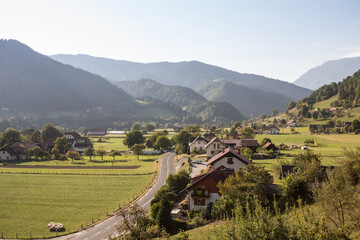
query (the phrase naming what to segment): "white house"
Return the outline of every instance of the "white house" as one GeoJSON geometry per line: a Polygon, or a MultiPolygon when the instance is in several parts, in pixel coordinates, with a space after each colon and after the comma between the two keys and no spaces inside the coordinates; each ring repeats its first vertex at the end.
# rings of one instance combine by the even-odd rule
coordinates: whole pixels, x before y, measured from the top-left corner
{"type": "Polygon", "coordinates": [[[297,126],[297,122],[295,120],[291,120],[287,122],[287,126],[290,127],[296,127],[297,126]]]}
{"type": "Polygon", "coordinates": [[[271,134],[278,134],[280,133],[280,129],[278,128],[274,125],[270,125],[266,127],[265,126],[264,133],[271,134]]]}
{"type": "Polygon", "coordinates": [[[25,160],[27,158],[27,154],[22,153],[15,150],[14,148],[10,147],[4,147],[0,149],[0,161],[18,160],[25,160]]]}
{"type": "Polygon", "coordinates": [[[224,166],[225,168],[237,170],[244,167],[245,165],[250,164],[252,162],[245,157],[239,154],[230,148],[227,148],[227,149],[221,152],[213,157],[209,160],[207,165],[210,166],[215,169],[221,166],[224,166]]]}
{"type": "Polygon", "coordinates": [[[189,143],[190,154],[191,153],[192,153],[195,148],[196,150],[197,151],[201,153],[204,151],[204,147],[207,145],[207,141],[203,138],[199,136],[197,136],[193,141],[189,143]]]}
{"type": "Polygon", "coordinates": [[[207,207],[209,203],[215,204],[216,202],[221,196],[219,193],[219,190],[217,186],[219,182],[223,182],[227,177],[234,174],[234,170],[227,169],[223,166],[221,166],[216,169],[207,172],[199,175],[191,179],[191,183],[188,187],[181,191],[180,194],[186,191],[188,192],[188,202],[189,210],[198,209],[198,210],[207,207]]]}
{"type": "Polygon", "coordinates": [[[212,157],[221,152],[222,152],[222,150],[226,148],[226,145],[216,137],[212,139],[208,144],[204,146],[204,150],[206,150],[207,158],[208,159],[212,158],[212,157]]]}

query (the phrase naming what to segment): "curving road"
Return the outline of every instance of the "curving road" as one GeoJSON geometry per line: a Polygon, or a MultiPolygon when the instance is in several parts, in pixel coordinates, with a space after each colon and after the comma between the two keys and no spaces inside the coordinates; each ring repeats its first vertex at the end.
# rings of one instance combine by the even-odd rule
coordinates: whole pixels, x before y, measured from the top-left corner
{"type": "MultiPolygon", "coordinates": [[[[106,239],[110,235],[116,234],[116,230],[115,226],[121,222],[121,217],[117,216],[113,216],[98,224],[85,230],[72,234],[61,237],[56,238],[56,240],[97,240],[106,239]]],[[[155,193],[165,184],[167,177],[169,173],[175,173],[174,159],[175,155],[174,153],[166,153],[163,157],[161,162],[161,166],[159,176],[156,182],[150,190],[136,202],[138,205],[144,208],[148,211],[150,210],[150,203],[153,198],[155,193]]]]}

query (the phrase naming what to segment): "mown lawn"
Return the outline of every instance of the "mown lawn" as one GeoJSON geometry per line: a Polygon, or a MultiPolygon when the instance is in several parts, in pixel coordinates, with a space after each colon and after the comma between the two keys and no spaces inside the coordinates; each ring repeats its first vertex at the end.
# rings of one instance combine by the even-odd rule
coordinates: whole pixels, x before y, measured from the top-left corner
{"type": "Polygon", "coordinates": [[[4,233],[4,238],[15,238],[17,232],[19,238],[29,237],[29,233],[32,233],[32,237],[39,238],[43,236],[53,236],[54,234],[49,232],[46,225],[51,221],[64,223],[67,231],[74,231],[80,228],[81,224],[84,226],[92,222],[92,219],[96,220],[105,216],[107,212],[111,213],[115,209],[127,202],[131,199],[146,187],[151,179],[153,175],[111,176],[96,176],[78,175],[74,176],[38,174],[0,174],[0,200],[1,204],[0,217],[0,232],[4,233]]]}
{"type": "Polygon", "coordinates": [[[101,167],[123,167],[134,166],[139,168],[133,169],[81,169],[77,168],[71,169],[60,169],[38,168],[37,169],[31,168],[13,168],[1,167],[0,172],[10,172],[33,173],[54,173],[58,174],[65,173],[92,174],[131,174],[146,173],[153,172],[155,168],[154,163],[162,156],[156,155],[148,155],[140,156],[140,160],[137,160],[137,157],[131,154],[127,154],[129,155],[117,156],[114,162],[113,158],[109,156],[104,157],[104,160],[102,160],[98,157],[89,161],[88,157],[84,157],[84,160],[35,160],[16,162],[9,162],[8,165],[27,165],[34,166],[38,165],[43,166],[56,166],[60,167],[64,166],[69,167],[67,166],[80,167],[84,166],[101,167]]]}

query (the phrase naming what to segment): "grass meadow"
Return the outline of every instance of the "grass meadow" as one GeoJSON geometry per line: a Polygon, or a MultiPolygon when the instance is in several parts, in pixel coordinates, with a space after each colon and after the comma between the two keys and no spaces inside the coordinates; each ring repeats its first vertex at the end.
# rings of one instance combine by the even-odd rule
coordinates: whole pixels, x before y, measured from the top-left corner
{"type": "Polygon", "coordinates": [[[77,230],[81,227],[106,216],[107,212],[110,213],[119,208],[119,204],[123,205],[144,189],[151,179],[152,175],[107,176],[79,175],[72,176],[44,174],[0,174],[0,200],[1,204],[0,219],[0,230],[4,235],[5,238],[16,238],[17,233],[19,238],[29,238],[31,232],[33,238],[54,236],[56,234],[48,232],[47,225],[51,221],[64,223],[66,228],[66,233],[77,230]]]}
{"type": "MultiPolygon", "coordinates": [[[[335,166],[340,165],[344,158],[343,152],[344,148],[352,148],[360,146],[360,135],[346,134],[332,134],[328,135],[324,134],[318,135],[311,135],[309,131],[308,127],[296,127],[295,130],[299,133],[295,134],[291,133],[289,128],[284,128],[280,130],[280,134],[276,135],[263,134],[261,135],[256,135],[256,138],[260,143],[263,138],[270,138],[274,144],[278,145],[282,143],[288,145],[293,145],[304,146],[304,141],[307,139],[313,139],[317,142],[317,146],[309,146],[309,150],[321,155],[322,165],[329,166],[335,166]]],[[[286,161],[290,162],[292,160],[292,156],[304,152],[300,149],[288,149],[284,150],[281,150],[281,153],[286,154],[292,155],[289,157],[282,156],[278,159],[274,159],[254,160],[253,163],[259,163],[263,164],[266,168],[272,171],[278,163],[278,161],[286,162],[286,161]]]]}
{"type": "MultiPolygon", "coordinates": [[[[6,238],[39,238],[56,236],[56,233],[52,233],[46,228],[49,222],[60,222],[65,225],[66,231],[60,234],[76,231],[107,215],[132,200],[148,187],[154,177],[159,165],[158,160],[161,156],[140,156],[139,161],[134,154],[124,153],[120,156],[116,156],[115,160],[109,156],[104,156],[103,160],[97,156],[90,161],[89,157],[85,157],[81,160],[36,160],[12,162],[0,168],[0,233],[6,238]],[[13,168],[8,165],[20,165],[22,168],[13,168]],[[84,166],[93,168],[83,169],[84,166]]],[[[127,151],[127,147],[122,144],[123,137],[112,137],[101,143],[94,142],[95,149],[127,151]]]]}

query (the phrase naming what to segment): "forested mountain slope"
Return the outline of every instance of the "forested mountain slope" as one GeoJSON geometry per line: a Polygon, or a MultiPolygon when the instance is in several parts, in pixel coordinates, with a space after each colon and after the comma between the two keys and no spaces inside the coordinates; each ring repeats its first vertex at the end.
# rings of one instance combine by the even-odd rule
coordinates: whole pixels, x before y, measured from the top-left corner
{"type": "Polygon", "coordinates": [[[236,84],[228,81],[220,80],[210,82],[200,87],[197,91],[206,98],[211,101],[223,101],[228,102],[235,106],[238,109],[246,116],[251,116],[256,117],[262,114],[262,113],[271,114],[272,109],[277,109],[280,111],[285,111],[286,107],[291,100],[291,99],[282,95],[265,91],[250,88],[236,84]]]}
{"type": "Polygon", "coordinates": [[[192,89],[180,86],[168,86],[149,79],[143,79],[136,81],[127,81],[117,82],[118,85],[130,94],[136,97],[150,97],[172,103],[180,107],[186,111],[194,114],[199,117],[204,121],[210,122],[218,119],[237,121],[242,120],[243,117],[237,109],[229,103],[221,102],[210,102],[192,89]]]}
{"type": "Polygon", "coordinates": [[[138,105],[132,97],[121,89],[113,86],[110,82],[99,76],[58,62],[48,57],[36,52],[27,46],[15,40],[0,40],[0,107],[14,110],[36,112],[76,110],[83,110],[96,107],[110,108],[124,112],[132,112],[136,109],[138,105]]]}

